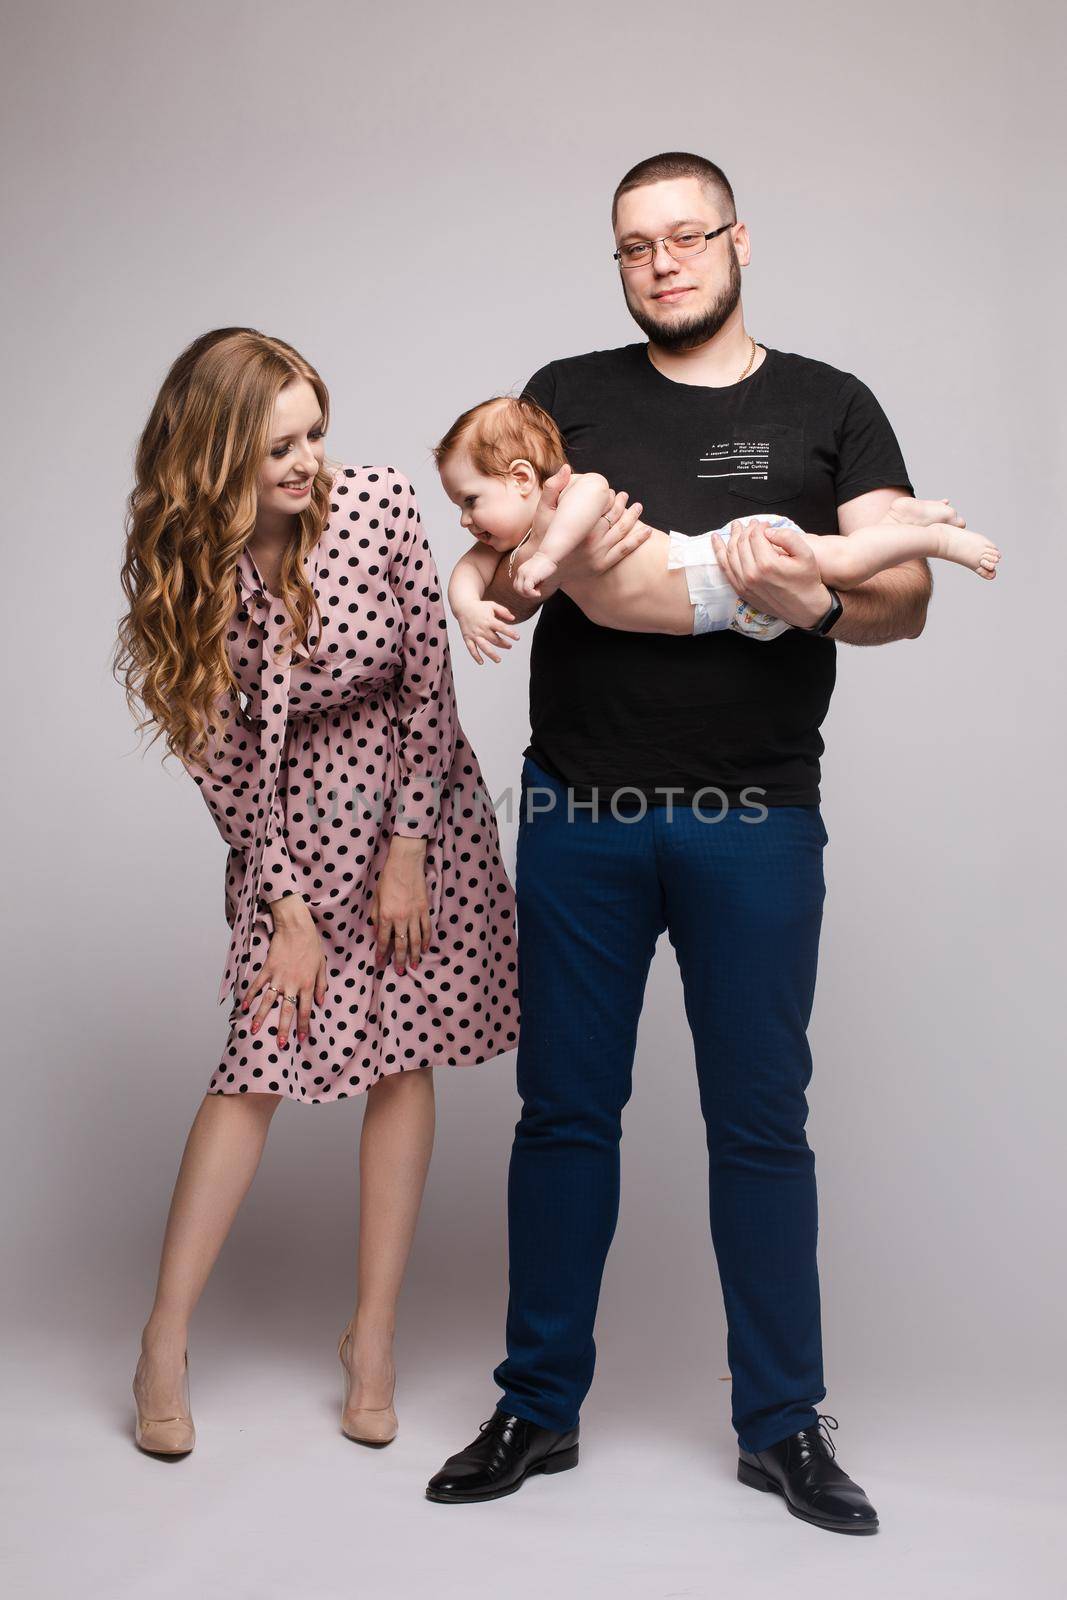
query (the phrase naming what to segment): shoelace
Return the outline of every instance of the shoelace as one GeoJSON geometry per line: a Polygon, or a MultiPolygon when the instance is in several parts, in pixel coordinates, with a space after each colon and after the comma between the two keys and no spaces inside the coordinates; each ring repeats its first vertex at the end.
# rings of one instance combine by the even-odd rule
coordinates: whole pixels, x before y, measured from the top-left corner
{"type": "Polygon", "coordinates": [[[493,1416],[479,1425],[479,1434],[484,1434],[488,1431],[495,1433],[503,1433],[509,1426],[518,1423],[522,1420],[504,1413],[496,1412],[493,1416]]]}
{"type": "MultiPolygon", "coordinates": [[[[506,1424],[513,1420],[498,1412],[479,1425],[479,1434],[484,1435],[488,1432],[490,1436],[503,1434],[506,1424]]],[[[503,1466],[503,1458],[498,1455],[495,1459],[488,1463],[488,1469],[491,1477],[497,1477],[503,1466]]]]}
{"type": "Polygon", "coordinates": [[[816,1412],[817,1421],[814,1428],[810,1431],[815,1432],[823,1443],[828,1447],[832,1459],[836,1454],[836,1449],[830,1434],[830,1429],[836,1430],[839,1426],[838,1420],[831,1415],[816,1412]]]}

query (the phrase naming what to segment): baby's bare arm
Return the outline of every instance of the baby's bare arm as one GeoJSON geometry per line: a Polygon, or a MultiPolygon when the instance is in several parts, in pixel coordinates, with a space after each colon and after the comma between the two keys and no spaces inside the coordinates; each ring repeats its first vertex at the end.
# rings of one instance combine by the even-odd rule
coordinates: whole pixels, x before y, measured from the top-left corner
{"type": "Polygon", "coordinates": [[[558,564],[575,550],[590,533],[613,502],[614,494],[606,479],[598,473],[573,474],[561,492],[556,510],[540,544],[539,552],[558,564]]]}
{"type": "MultiPolygon", "coordinates": [[[[604,574],[624,561],[649,537],[650,528],[639,520],[642,507],[640,501],[629,505],[627,492],[619,491],[611,501],[592,537],[579,545],[563,567],[553,562],[555,571],[543,579],[536,593],[531,596],[517,588],[516,579],[521,578],[521,565],[513,578],[510,573],[511,555],[505,554],[498,559],[495,573],[486,592],[486,598],[507,608],[514,620],[522,622],[535,615],[542,602],[561,586],[563,570],[572,578],[604,574]]],[[[569,464],[565,464],[545,482],[534,518],[530,541],[533,551],[539,553],[541,539],[558,507],[558,501],[572,473],[569,464]]],[[[516,559],[521,563],[523,551],[516,559]]]]}
{"type": "Polygon", "coordinates": [[[448,586],[448,601],[454,615],[458,615],[464,608],[483,601],[499,560],[497,552],[487,546],[475,544],[465,552],[454,567],[448,586]]]}

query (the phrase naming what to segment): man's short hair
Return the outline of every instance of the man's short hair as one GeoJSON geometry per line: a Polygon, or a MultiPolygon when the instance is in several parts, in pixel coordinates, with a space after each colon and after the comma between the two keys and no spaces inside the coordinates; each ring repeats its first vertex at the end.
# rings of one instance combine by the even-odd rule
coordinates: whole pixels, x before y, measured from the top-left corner
{"type": "Polygon", "coordinates": [[[611,218],[613,231],[616,224],[618,202],[621,196],[628,191],[657,182],[682,178],[697,178],[720,212],[723,222],[736,222],[736,207],[733,191],[729,181],[720,167],[703,157],[688,152],[667,152],[645,159],[630,169],[621,180],[613,196],[611,218]]]}

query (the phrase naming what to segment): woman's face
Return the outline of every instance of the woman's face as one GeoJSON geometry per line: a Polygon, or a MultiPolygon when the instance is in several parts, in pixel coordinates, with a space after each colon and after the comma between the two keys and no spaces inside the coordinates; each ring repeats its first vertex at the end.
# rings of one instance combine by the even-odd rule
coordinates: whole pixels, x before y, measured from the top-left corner
{"type": "Polygon", "coordinates": [[[540,495],[540,486],[532,466],[525,459],[513,462],[506,478],[487,476],[478,471],[463,450],[456,450],[441,464],[440,475],[446,494],[459,509],[461,526],[480,542],[500,551],[512,550],[529,530],[540,495]]]}
{"type": "Polygon", "coordinates": [[[323,415],[313,388],[305,379],[295,379],[280,391],[273,410],[268,451],[261,466],[257,485],[260,511],[294,513],[304,510],[308,505],[315,476],[322,464],[325,454],[323,415]]]}

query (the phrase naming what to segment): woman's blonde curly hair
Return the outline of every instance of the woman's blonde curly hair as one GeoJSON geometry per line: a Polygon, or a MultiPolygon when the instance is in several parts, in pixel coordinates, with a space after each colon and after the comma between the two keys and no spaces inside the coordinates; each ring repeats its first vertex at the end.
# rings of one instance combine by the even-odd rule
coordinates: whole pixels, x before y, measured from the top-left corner
{"type": "MultiPolygon", "coordinates": [[[[134,485],[129,495],[121,582],[129,607],[120,622],[114,666],[140,730],[153,723],[165,739],[167,753],[196,759],[209,739],[241,704],[229,660],[226,637],[235,620],[237,559],[254,530],[257,512],[257,479],[269,449],[273,408],[278,395],[292,381],[307,380],[322,406],[324,429],[329,423],[329,393],[315,369],[289,344],[248,327],[215,328],[192,342],[174,362],[163,383],[137,447],[134,485]]],[[[324,529],[335,465],[324,461],[315,477],[308,507],[293,516],[298,532],[283,559],[279,587],[290,620],[292,652],[307,645],[311,616],[322,617],[302,564],[324,529]]]]}

